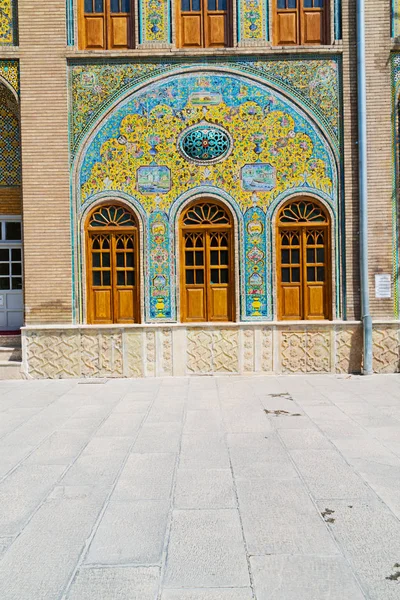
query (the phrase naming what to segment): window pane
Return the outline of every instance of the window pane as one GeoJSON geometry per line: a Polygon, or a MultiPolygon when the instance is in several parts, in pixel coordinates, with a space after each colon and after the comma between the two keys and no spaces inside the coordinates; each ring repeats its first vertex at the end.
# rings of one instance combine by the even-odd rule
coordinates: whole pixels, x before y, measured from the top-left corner
{"type": "Polygon", "coordinates": [[[8,263],[9,257],[9,250],[7,249],[0,249],[0,261],[7,261],[8,263]]]}
{"type": "Polygon", "coordinates": [[[324,282],[325,280],[325,276],[324,267],[317,267],[317,281],[320,282],[324,282]]]}
{"type": "Polygon", "coordinates": [[[7,263],[1,263],[0,266],[0,275],[9,275],[9,264],[7,263]]]}
{"type": "Polygon", "coordinates": [[[297,0],[288,0],[288,8],[292,9],[295,8],[296,8],[297,4],[297,0]]]}
{"type": "Polygon", "coordinates": [[[323,8],[324,4],[324,0],[314,0],[314,7],[317,8],[323,8]]]}
{"type": "Polygon", "coordinates": [[[203,256],[204,256],[202,251],[196,251],[196,256],[195,258],[197,267],[198,266],[203,266],[204,262],[204,260],[203,256]]]}
{"type": "Polygon", "coordinates": [[[282,9],[286,8],[286,0],[277,0],[277,7],[278,9],[282,9]]]}
{"type": "Polygon", "coordinates": [[[121,0],[121,10],[122,12],[129,13],[130,11],[130,0],[121,0]]]}
{"type": "Polygon", "coordinates": [[[134,265],[134,256],[132,252],[130,252],[126,254],[126,266],[131,267],[135,266],[134,265]]]}
{"type": "Polygon", "coordinates": [[[21,249],[12,249],[12,260],[15,261],[21,261],[21,249]]]}
{"type": "Polygon", "coordinates": [[[190,10],[190,0],[181,0],[181,8],[182,12],[189,12],[190,10]]]}
{"type": "Polygon", "coordinates": [[[93,274],[93,285],[96,286],[100,286],[101,284],[101,272],[98,271],[94,271],[93,274]]]}
{"type": "Polygon", "coordinates": [[[228,252],[227,250],[221,250],[220,253],[220,264],[222,265],[226,265],[230,264],[228,262],[229,257],[228,252]]]}
{"type": "Polygon", "coordinates": [[[195,11],[200,11],[200,0],[192,0],[192,10],[195,11]]]}
{"type": "Polygon", "coordinates": [[[219,269],[211,269],[211,284],[218,284],[219,282],[219,269]]]}
{"type": "MultiPolygon", "coordinates": [[[[122,253],[118,253],[116,254],[117,262],[117,267],[124,267],[124,254],[122,253]]],[[[109,266],[108,264],[107,266],[109,266]]]]}
{"type": "Polygon", "coordinates": [[[300,254],[298,249],[293,249],[291,252],[291,260],[292,264],[299,264],[300,260],[300,254]]]}
{"type": "Polygon", "coordinates": [[[300,269],[298,268],[293,268],[292,271],[292,282],[297,283],[301,282],[300,281],[300,269]]]}
{"type": "Polygon", "coordinates": [[[116,13],[120,12],[119,7],[119,0],[111,0],[111,11],[112,13],[116,13]]]}
{"type": "Polygon", "coordinates": [[[219,10],[223,10],[223,11],[227,10],[227,7],[226,0],[219,0],[218,5],[219,10]]]}
{"type": "Polygon", "coordinates": [[[186,273],[186,284],[194,284],[194,271],[192,270],[187,270],[186,273]]]}
{"type": "Polygon", "coordinates": [[[220,264],[218,262],[219,257],[218,256],[218,251],[212,249],[210,259],[211,265],[216,265],[220,264]]]}
{"type": "Polygon", "coordinates": [[[105,267],[109,267],[110,265],[110,253],[103,253],[102,256],[102,266],[105,267]]]}
{"type": "Polygon", "coordinates": [[[84,5],[84,9],[85,13],[92,13],[93,11],[93,7],[92,0],[85,0],[84,5]]]}
{"type": "Polygon", "coordinates": [[[230,283],[229,282],[229,274],[228,269],[222,269],[220,272],[220,282],[226,284],[230,283]]]}
{"type": "Polygon", "coordinates": [[[128,271],[127,274],[127,285],[132,286],[136,285],[135,284],[135,275],[134,271],[128,271]]]}
{"type": "Polygon", "coordinates": [[[20,277],[13,277],[12,280],[12,289],[15,290],[21,290],[22,288],[22,278],[20,277]]]}
{"type": "Polygon", "coordinates": [[[290,269],[288,268],[283,268],[281,269],[282,277],[282,282],[287,283],[291,282],[290,281],[290,269]]]}
{"type": "Polygon", "coordinates": [[[311,0],[304,0],[304,8],[312,8],[313,4],[313,1],[311,0]]]}
{"type": "Polygon", "coordinates": [[[317,251],[317,262],[322,263],[320,262],[324,262],[324,248],[318,248],[317,251]]]}
{"type": "Polygon", "coordinates": [[[108,271],[104,271],[103,274],[103,286],[110,286],[110,272],[108,271]]]}
{"type": "Polygon", "coordinates": [[[185,253],[185,257],[186,265],[189,266],[193,266],[194,264],[194,253],[191,251],[186,251],[185,253]]]}
{"type": "Polygon", "coordinates": [[[314,252],[315,252],[313,248],[308,248],[307,251],[307,262],[310,263],[314,263],[315,261],[315,256],[314,252]]]}
{"type": "Polygon", "coordinates": [[[196,273],[196,284],[200,284],[200,285],[204,284],[204,274],[203,270],[197,270],[196,273]]]}
{"type": "Polygon", "coordinates": [[[117,285],[120,286],[124,286],[125,284],[125,272],[123,271],[118,271],[117,274],[117,285]]]}
{"type": "Polygon", "coordinates": [[[310,282],[314,282],[315,280],[315,268],[313,267],[307,267],[307,281],[310,282]]]}
{"type": "Polygon", "coordinates": [[[21,223],[19,222],[6,222],[6,240],[21,240],[21,223]]]}
{"type": "Polygon", "coordinates": [[[217,10],[216,9],[216,0],[208,0],[208,10],[213,11],[217,10]]]}
{"type": "Polygon", "coordinates": [[[9,289],[9,278],[7,277],[0,277],[0,290],[4,290],[9,289]]]}
{"type": "Polygon", "coordinates": [[[92,266],[95,267],[100,267],[100,254],[98,253],[93,253],[92,256],[92,266]]]}
{"type": "MultiPolygon", "coordinates": [[[[12,263],[12,275],[21,275],[22,273],[22,267],[21,263],[12,263]]],[[[1,269],[1,265],[0,267],[1,269]]]]}
{"type": "Polygon", "coordinates": [[[282,249],[281,252],[281,260],[282,264],[290,264],[290,255],[289,250],[286,249],[282,249]]]}
{"type": "Polygon", "coordinates": [[[103,0],[95,0],[95,11],[96,13],[100,13],[103,12],[103,0]]]}

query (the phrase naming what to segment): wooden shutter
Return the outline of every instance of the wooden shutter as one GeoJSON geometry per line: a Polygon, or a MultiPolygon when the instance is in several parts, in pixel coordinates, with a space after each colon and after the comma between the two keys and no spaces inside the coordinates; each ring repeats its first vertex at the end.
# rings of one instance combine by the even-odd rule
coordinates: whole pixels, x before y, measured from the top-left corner
{"type": "Polygon", "coordinates": [[[196,48],[205,47],[224,47],[228,45],[229,25],[228,27],[229,14],[227,4],[228,0],[180,0],[180,10],[178,11],[179,47],[186,47],[196,48]]]}
{"type": "Polygon", "coordinates": [[[132,27],[131,0],[108,0],[108,4],[109,8],[107,16],[107,25],[108,47],[110,49],[126,49],[131,47],[132,27]]]}
{"type": "Polygon", "coordinates": [[[205,34],[204,45],[206,47],[224,47],[228,45],[228,41],[227,37],[228,33],[228,23],[227,0],[203,0],[205,7],[205,23],[204,30],[205,34]]]}
{"type": "Polygon", "coordinates": [[[328,9],[328,0],[274,0],[275,6],[273,29],[273,34],[274,45],[310,45],[314,44],[318,45],[326,43],[327,35],[328,9]]]}
{"type": "Polygon", "coordinates": [[[203,23],[202,0],[180,0],[181,4],[181,9],[179,18],[180,40],[180,47],[187,47],[198,48],[203,46],[204,33],[203,28],[203,23]]]}
{"type": "Polygon", "coordinates": [[[132,47],[132,0],[80,0],[79,25],[79,30],[80,48],[93,50],[100,49],[126,49],[132,47]]]}
{"type": "Polygon", "coordinates": [[[315,44],[319,45],[325,43],[326,37],[325,33],[326,27],[326,10],[323,6],[327,4],[327,0],[302,0],[301,15],[300,14],[301,28],[301,44],[315,44]]]}
{"type": "Polygon", "coordinates": [[[274,45],[280,46],[283,45],[296,45],[300,44],[299,10],[299,3],[303,0],[275,0],[275,17],[273,26],[274,38],[274,45]]]}

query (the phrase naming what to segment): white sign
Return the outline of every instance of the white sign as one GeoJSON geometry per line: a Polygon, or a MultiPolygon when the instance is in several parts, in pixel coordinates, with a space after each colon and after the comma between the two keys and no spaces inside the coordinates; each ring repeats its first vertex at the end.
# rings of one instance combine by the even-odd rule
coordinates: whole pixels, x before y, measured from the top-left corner
{"type": "Polygon", "coordinates": [[[391,299],[391,274],[375,274],[375,297],[378,299],[391,299]]]}

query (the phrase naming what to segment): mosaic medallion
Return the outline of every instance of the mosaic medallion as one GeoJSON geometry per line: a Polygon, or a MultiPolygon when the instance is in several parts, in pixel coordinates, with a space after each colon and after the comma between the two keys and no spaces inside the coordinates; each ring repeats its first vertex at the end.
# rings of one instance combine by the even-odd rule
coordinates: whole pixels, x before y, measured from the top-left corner
{"type": "Polygon", "coordinates": [[[218,162],[224,159],[230,154],[233,145],[231,136],[225,129],[219,126],[205,122],[200,123],[191,127],[182,133],[178,140],[178,148],[183,156],[188,160],[198,163],[213,163],[218,162]]]}

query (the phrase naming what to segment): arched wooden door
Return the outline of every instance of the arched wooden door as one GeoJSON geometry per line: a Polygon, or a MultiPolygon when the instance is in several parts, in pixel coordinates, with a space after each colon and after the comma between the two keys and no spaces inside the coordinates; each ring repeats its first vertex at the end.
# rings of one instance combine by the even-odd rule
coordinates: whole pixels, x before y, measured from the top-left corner
{"type": "Polygon", "coordinates": [[[289,202],[279,212],[277,224],[277,268],[278,290],[278,318],[282,320],[319,320],[332,318],[331,283],[330,219],[324,208],[314,200],[302,199],[289,202]]]}
{"type": "Polygon", "coordinates": [[[232,217],[225,207],[212,201],[204,200],[191,205],[182,214],[180,224],[181,268],[181,320],[187,322],[230,321],[234,320],[234,281],[233,224],[232,217]]]}
{"type": "Polygon", "coordinates": [[[87,319],[89,323],[98,324],[125,323],[135,323],[140,322],[138,250],[138,228],[136,219],[132,213],[124,207],[117,204],[97,207],[89,216],[86,229],[87,245],[87,319]]]}

